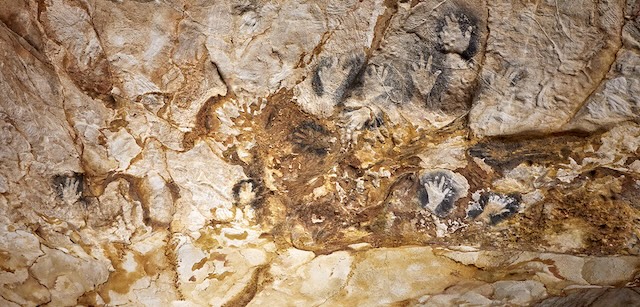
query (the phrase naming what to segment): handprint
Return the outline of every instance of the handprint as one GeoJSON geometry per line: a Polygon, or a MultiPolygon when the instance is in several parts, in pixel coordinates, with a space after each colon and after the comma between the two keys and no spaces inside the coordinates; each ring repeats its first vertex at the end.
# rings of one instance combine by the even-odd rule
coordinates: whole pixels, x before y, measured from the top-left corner
{"type": "Polygon", "coordinates": [[[378,84],[383,86],[384,88],[387,79],[389,75],[389,67],[386,65],[370,65],[367,69],[367,74],[369,78],[369,80],[373,79],[373,80],[377,81],[378,84]]]}
{"type": "Polygon", "coordinates": [[[366,95],[373,99],[379,99],[381,98],[387,101],[390,101],[396,104],[400,104],[410,99],[410,93],[407,92],[406,80],[400,72],[398,68],[391,63],[386,63],[382,65],[370,65],[367,70],[367,77],[365,80],[365,89],[370,92],[366,95]]]}
{"type": "Polygon", "coordinates": [[[470,203],[470,205],[467,211],[467,216],[472,219],[484,222],[493,225],[515,214],[519,210],[521,198],[516,194],[507,195],[490,192],[487,192],[482,194],[478,200],[470,203]]]}
{"type": "Polygon", "coordinates": [[[79,181],[74,177],[69,177],[65,179],[64,183],[61,188],[62,199],[65,203],[65,204],[69,206],[75,204],[79,200],[81,196],[81,192],[79,190],[79,181]]]}
{"type": "Polygon", "coordinates": [[[507,64],[498,72],[490,73],[485,81],[487,84],[489,89],[497,93],[505,99],[512,100],[518,98],[519,89],[516,85],[527,76],[527,72],[523,70],[518,69],[513,65],[507,64]]]}
{"type": "Polygon", "coordinates": [[[424,185],[426,191],[428,196],[428,202],[426,205],[427,208],[433,212],[436,212],[439,205],[442,204],[445,199],[453,196],[454,192],[443,175],[438,175],[440,176],[436,176],[431,180],[427,181],[424,185]]]}
{"type": "Polygon", "coordinates": [[[429,210],[436,216],[442,218],[448,216],[454,208],[457,200],[466,195],[468,188],[468,184],[464,177],[448,170],[441,169],[429,171],[420,176],[420,182],[421,185],[418,191],[418,196],[421,206],[429,210]]]}
{"type": "Polygon", "coordinates": [[[334,58],[322,58],[319,62],[313,75],[311,83],[313,89],[317,96],[323,96],[326,90],[325,87],[329,86],[328,80],[330,77],[331,68],[332,70],[334,63],[334,58]]]}
{"type": "Polygon", "coordinates": [[[373,130],[377,141],[382,141],[384,138],[384,130],[381,126],[383,125],[382,118],[382,112],[376,105],[371,105],[369,106],[361,106],[356,109],[350,110],[344,113],[339,123],[343,130],[342,137],[343,135],[342,141],[344,142],[357,144],[357,140],[362,130],[368,128],[373,130]]]}
{"type": "Polygon", "coordinates": [[[303,122],[293,129],[290,136],[291,141],[296,148],[302,151],[305,151],[319,156],[323,156],[327,154],[331,145],[331,140],[330,133],[323,125],[311,120],[303,121],[303,122]]]}
{"type": "Polygon", "coordinates": [[[377,65],[373,64],[368,66],[366,70],[366,76],[364,80],[365,82],[364,86],[365,90],[365,100],[374,100],[381,97],[388,99],[393,88],[387,86],[387,80],[389,77],[390,67],[387,65],[377,65]]]}
{"type": "Polygon", "coordinates": [[[354,82],[364,62],[363,56],[356,54],[344,54],[336,57],[328,57],[320,60],[311,80],[311,85],[316,95],[320,97],[327,95],[333,99],[341,100],[346,91],[354,82]]]}
{"type": "Polygon", "coordinates": [[[445,17],[445,24],[442,31],[439,35],[440,41],[442,45],[445,52],[462,54],[469,46],[473,29],[473,26],[468,26],[464,33],[460,28],[460,24],[457,17],[452,14],[445,17]]]}
{"type": "Polygon", "coordinates": [[[425,63],[423,55],[418,62],[412,64],[412,69],[410,73],[413,83],[423,97],[427,97],[435,84],[438,77],[443,71],[439,70],[431,74],[433,58],[431,54],[425,63]]]}

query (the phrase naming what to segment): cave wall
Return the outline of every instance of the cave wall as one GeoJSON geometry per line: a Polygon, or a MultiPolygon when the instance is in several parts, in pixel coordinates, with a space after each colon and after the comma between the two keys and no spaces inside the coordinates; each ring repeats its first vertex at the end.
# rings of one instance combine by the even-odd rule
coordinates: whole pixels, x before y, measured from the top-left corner
{"type": "Polygon", "coordinates": [[[492,0],[361,1],[49,0],[0,0],[0,306],[451,306],[456,305],[627,306],[640,303],[640,90],[640,3],[635,0],[492,0]]]}

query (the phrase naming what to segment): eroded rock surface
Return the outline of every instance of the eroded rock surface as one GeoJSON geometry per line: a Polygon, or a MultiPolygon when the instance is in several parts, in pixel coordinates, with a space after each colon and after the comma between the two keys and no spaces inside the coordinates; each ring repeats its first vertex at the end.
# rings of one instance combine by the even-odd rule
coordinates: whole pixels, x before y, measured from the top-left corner
{"type": "Polygon", "coordinates": [[[0,0],[0,306],[483,306],[628,306],[640,303],[640,3],[634,0],[532,1],[303,1],[95,0],[0,0]]]}

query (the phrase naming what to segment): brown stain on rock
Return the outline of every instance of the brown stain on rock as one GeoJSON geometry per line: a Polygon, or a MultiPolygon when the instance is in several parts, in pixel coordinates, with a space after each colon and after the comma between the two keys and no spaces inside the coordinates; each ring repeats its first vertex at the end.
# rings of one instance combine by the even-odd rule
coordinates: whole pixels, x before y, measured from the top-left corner
{"type": "Polygon", "coordinates": [[[3,271],[7,272],[14,273],[15,270],[8,265],[8,262],[12,259],[11,254],[10,252],[4,250],[0,250],[0,269],[3,271]]]}
{"type": "Polygon", "coordinates": [[[246,306],[253,299],[257,292],[260,288],[260,279],[261,275],[264,275],[268,268],[268,266],[262,266],[255,269],[252,273],[251,279],[244,289],[239,294],[232,298],[223,305],[223,307],[237,307],[246,306]]]}
{"type": "Polygon", "coordinates": [[[224,236],[230,239],[235,240],[244,240],[248,237],[248,233],[247,232],[243,232],[239,234],[237,234],[225,233],[224,236]]]}
{"type": "Polygon", "coordinates": [[[107,282],[97,287],[97,291],[107,304],[111,301],[109,292],[113,291],[117,293],[123,294],[128,292],[132,284],[138,279],[144,276],[141,272],[128,272],[123,269],[123,265],[125,249],[123,244],[114,244],[111,246],[104,246],[106,255],[111,261],[115,271],[110,273],[109,278],[107,282]]]}
{"type": "Polygon", "coordinates": [[[77,303],[80,306],[88,306],[92,307],[95,306],[99,306],[98,301],[98,296],[99,294],[95,291],[88,291],[78,298],[77,303]]]}
{"type": "Polygon", "coordinates": [[[220,128],[221,123],[216,114],[216,109],[228,102],[235,100],[236,98],[235,94],[231,92],[224,96],[215,96],[208,99],[200,109],[196,115],[196,123],[193,130],[184,134],[182,145],[185,151],[192,149],[195,143],[195,141],[205,136],[212,137],[218,141],[225,143],[229,142],[229,140],[220,140],[215,132],[220,128]]]}
{"type": "Polygon", "coordinates": [[[568,158],[573,158],[579,163],[581,160],[580,153],[584,146],[594,141],[597,136],[580,133],[561,133],[559,134],[541,137],[537,136],[519,136],[487,138],[481,140],[469,148],[468,152],[470,156],[484,159],[484,162],[496,170],[502,172],[512,169],[522,163],[548,165],[554,165],[561,162],[567,163],[568,158]]]}
{"type": "Polygon", "coordinates": [[[146,277],[154,277],[164,271],[168,270],[171,265],[164,248],[156,249],[144,254],[128,248],[125,244],[115,243],[110,246],[104,245],[103,247],[106,253],[107,258],[111,261],[115,271],[111,272],[107,281],[96,288],[96,292],[102,297],[107,304],[111,301],[110,294],[111,291],[120,294],[126,294],[131,290],[131,286],[136,283],[139,279],[146,277]],[[136,268],[132,271],[125,270],[125,261],[129,261],[131,256],[136,268]],[[126,257],[124,255],[131,255],[126,257]]]}

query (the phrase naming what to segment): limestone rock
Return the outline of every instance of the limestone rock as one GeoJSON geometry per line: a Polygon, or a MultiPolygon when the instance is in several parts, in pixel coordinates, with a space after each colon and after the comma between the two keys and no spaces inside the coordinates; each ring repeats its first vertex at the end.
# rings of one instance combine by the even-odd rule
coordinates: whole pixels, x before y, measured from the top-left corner
{"type": "Polygon", "coordinates": [[[633,0],[527,1],[437,0],[303,1],[101,0],[0,0],[0,306],[503,306],[631,306],[640,302],[640,2],[633,0]]]}

